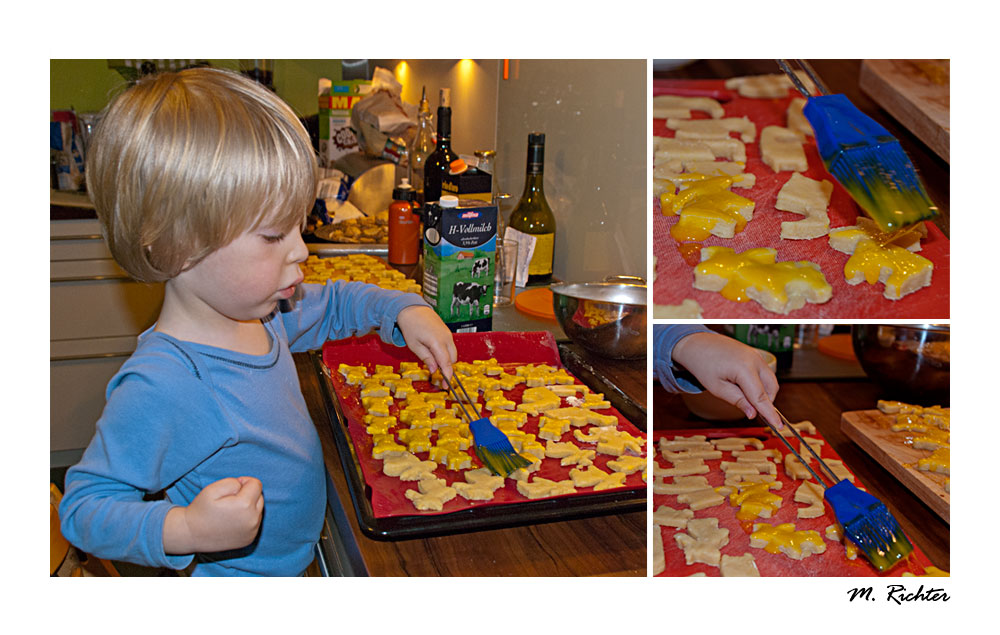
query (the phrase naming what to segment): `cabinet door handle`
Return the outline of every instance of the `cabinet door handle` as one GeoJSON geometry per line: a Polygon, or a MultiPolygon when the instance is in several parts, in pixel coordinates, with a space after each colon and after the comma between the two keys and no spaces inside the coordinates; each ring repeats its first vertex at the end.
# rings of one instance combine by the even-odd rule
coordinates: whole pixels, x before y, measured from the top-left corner
{"type": "Polygon", "coordinates": [[[86,276],[50,277],[50,283],[78,282],[87,281],[120,280],[132,280],[128,275],[120,274],[107,274],[109,275],[86,276]]]}
{"type": "Polygon", "coordinates": [[[50,235],[50,240],[55,241],[82,240],[103,240],[103,237],[100,233],[95,235],[50,235]]]}
{"type": "Polygon", "coordinates": [[[50,356],[50,362],[77,361],[95,359],[105,359],[119,357],[130,357],[134,351],[127,351],[125,352],[113,352],[94,354],[65,355],[59,356],[50,356]]]}

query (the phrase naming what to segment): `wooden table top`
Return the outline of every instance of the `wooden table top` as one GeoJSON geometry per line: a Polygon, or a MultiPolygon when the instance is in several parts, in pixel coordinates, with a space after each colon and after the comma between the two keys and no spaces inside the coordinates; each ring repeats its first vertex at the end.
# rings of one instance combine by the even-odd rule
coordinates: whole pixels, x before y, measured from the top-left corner
{"type": "MultiPolygon", "coordinates": [[[[350,491],[333,437],[331,423],[322,398],[319,381],[307,354],[295,354],[302,391],[321,440],[328,471],[340,502],[347,511],[351,535],[356,542],[367,573],[375,576],[646,576],[646,515],[644,511],[434,537],[391,541],[379,541],[368,538],[360,530],[352,507],[350,491]]],[[[635,363],[601,363],[581,353],[580,357],[589,360],[589,366],[602,374],[607,366],[609,376],[615,376],[628,395],[644,408],[646,403],[645,359],[635,363]]],[[[573,364],[567,363],[569,370],[574,373],[573,364]]]]}
{"type": "MultiPolygon", "coordinates": [[[[922,141],[892,117],[868,96],[858,85],[862,60],[841,60],[817,59],[808,61],[832,93],[844,94],[857,108],[887,129],[900,143],[913,162],[923,180],[929,196],[939,208],[939,215],[934,222],[946,236],[950,236],[949,212],[950,208],[950,166],[922,141]]],[[[699,60],[678,69],[654,72],[653,79],[723,79],[747,75],[781,73],[780,69],[774,60],[743,60],[699,60]]]]}
{"type": "MultiPolygon", "coordinates": [[[[935,566],[950,572],[950,526],[842,432],[840,428],[841,413],[847,411],[871,409],[881,396],[879,387],[868,381],[833,381],[829,382],[784,382],[774,403],[791,422],[811,420],[821,434],[871,494],[883,501],[896,518],[913,543],[923,551],[935,566]]],[[[657,384],[653,392],[652,416],[654,429],[661,430],[721,427],[718,422],[708,422],[697,418],[689,413],[678,395],[670,394],[657,384]]],[[[732,425],[745,426],[745,421],[732,425]]]]}

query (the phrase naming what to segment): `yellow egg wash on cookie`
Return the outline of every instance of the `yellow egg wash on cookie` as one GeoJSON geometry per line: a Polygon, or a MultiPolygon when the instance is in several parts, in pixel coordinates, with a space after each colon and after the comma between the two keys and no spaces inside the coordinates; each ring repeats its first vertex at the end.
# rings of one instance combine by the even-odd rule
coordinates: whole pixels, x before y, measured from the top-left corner
{"type": "Polygon", "coordinates": [[[790,284],[805,285],[816,294],[827,295],[832,289],[820,270],[808,261],[794,261],[776,262],[776,251],[772,248],[752,248],[740,253],[724,246],[703,249],[711,255],[696,266],[696,273],[724,278],[727,282],[720,292],[723,297],[735,302],[746,302],[751,300],[748,290],[754,288],[769,294],[783,304],[787,301],[786,287],[790,284]]]}
{"type": "Polygon", "coordinates": [[[755,546],[757,542],[763,543],[762,549],[773,554],[784,553],[796,559],[800,559],[812,553],[823,553],[826,548],[822,538],[816,530],[796,530],[794,523],[785,523],[775,526],[765,523],[754,524],[754,530],[751,534],[751,546],[755,546]]]}
{"type": "Polygon", "coordinates": [[[927,457],[919,459],[917,463],[917,469],[925,471],[933,472],[950,475],[950,448],[945,447],[935,450],[927,457]]]}
{"type": "Polygon", "coordinates": [[[753,201],[728,191],[733,183],[742,179],[742,175],[720,176],[711,177],[701,174],[692,174],[689,186],[678,193],[672,193],[672,182],[667,186],[667,190],[660,195],[661,211],[664,215],[680,215],[680,219],[671,229],[671,236],[679,242],[701,241],[712,235],[728,238],[743,230],[751,216],[755,205],[753,201]]]}
{"type": "Polygon", "coordinates": [[[757,517],[770,518],[779,508],[782,502],[782,496],[769,492],[775,483],[763,482],[759,483],[747,482],[736,483],[736,490],[731,493],[729,497],[731,505],[740,507],[735,516],[740,520],[750,520],[757,517]]]}
{"type": "Polygon", "coordinates": [[[893,246],[882,247],[870,239],[861,239],[845,266],[844,271],[845,277],[849,282],[860,274],[868,284],[874,285],[880,280],[883,270],[887,269],[892,271],[885,283],[887,287],[901,288],[906,280],[934,266],[930,260],[901,247],[893,246]]]}

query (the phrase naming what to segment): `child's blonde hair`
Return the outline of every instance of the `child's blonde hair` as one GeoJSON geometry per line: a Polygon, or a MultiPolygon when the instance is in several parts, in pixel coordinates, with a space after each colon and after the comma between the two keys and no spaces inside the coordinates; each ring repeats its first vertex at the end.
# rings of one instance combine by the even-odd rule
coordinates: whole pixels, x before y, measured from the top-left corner
{"type": "Polygon", "coordinates": [[[135,279],[152,283],[170,279],[245,232],[264,226],[295,231],[301,226],[315,199],[316,159],[308,134],[290,107],[268,89],[233,72],[209,68],[195,68],[147,77],[109,103],[88,147],[87,183],[113,257],[135,279]]]}

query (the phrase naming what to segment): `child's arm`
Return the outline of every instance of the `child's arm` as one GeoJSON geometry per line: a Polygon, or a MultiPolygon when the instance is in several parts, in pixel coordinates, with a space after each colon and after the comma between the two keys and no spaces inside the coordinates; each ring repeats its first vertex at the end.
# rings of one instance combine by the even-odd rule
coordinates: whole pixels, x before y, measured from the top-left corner
{"type": "Polygon", "coordinates": [[[264,506],[261,481],[252,477],[240,477],[223,479],[207,485],[187,507],[178,506],[170,509],[165,517],[162,542],[165,554],[186,554],[204,552],[214,552],[241,548],[253,542],[261,523],[264,506]]]}
{"type": "Polygon", "coordinates": [[[727,336],[711,332],[692,333],[683,338],[673,347],[672,356],[674,361],[692,373],[710,393],[737,407],[744,412],[748,419],[754,419],[758,413],[778,429],[784,426],[773,405],[779,386],[774,374],[756,351],[752,348],[727,336]]]}
{"type": "Polygon", "coordinates": [[[178,506],[169,500],[144,500],[144,496],[174,486],[186,500],[196,499],[200,485],[184,481],[183,476],[235,439],[234,434],[218,412],[217,404],[200,385],[203,381],[186,370],[176,373],[176,366],[161,353],[151,361],[130,359],[109,385],[107,402],[96,432],[81,461],[67,472],[65,492],[60,508],[61,527],[64,535],[72,544],[95,556],[156,567],[182,569],[191,562],[193,555],[173,555],[164,549],[166,518],[178,506]],[[172,376],[169,382],[157,381],[166,375],[172,376]]]}
{"type": "Polygon", "coordinates": [[[760,357],[752,348],[733,339],[713,332],[700,325],[655,325],[653,330],[654,342],[654,372],[664,388],[672,392],[700,392],[699,387],[675,375],[672,368],[676,365],[685,368],[712,394],[738,407],[751,419],[759,412],[776,427],[781,428],[782,423],[772,404],[778,389],[777,379],[760,357]]]}
{"type": "Polygon", "coordinates": [[[653,326],[653,369],[654,375],[667,391],[674,393],[683,392],[700,392],[700,388],[674,374],[674,361],[672,353],[675,346],[681,339],[693,333],[710,332],[707,328],[699,324],[662,325],[658,324],[653,326]]]}
{"type": "Polygon", "coordinates": [[[452,374],[452,366],[457,360],[457,352],[452,333],[430,306],[413,305],[400,311],[397,322],[408,346],[427,366],[432,373],[439,368],[445,377],[450,378],[452,374]]]}
{"type": "Polygon", "coordinates": [[[382,289],[374,285],[356,282],[330,281],[322,285],[302,284],[303,297],[297,301],[294,310],[280,314],[289,339],[290,350],[297,352],[318,348],[327,340],[344,338],[366,333],[378,327],[383,341],[399,346],[408,346],[432,371],[439,368],[449,377],[456,355],[453,339],[450,332],[441,320],[419,295],[382,289]]]}

